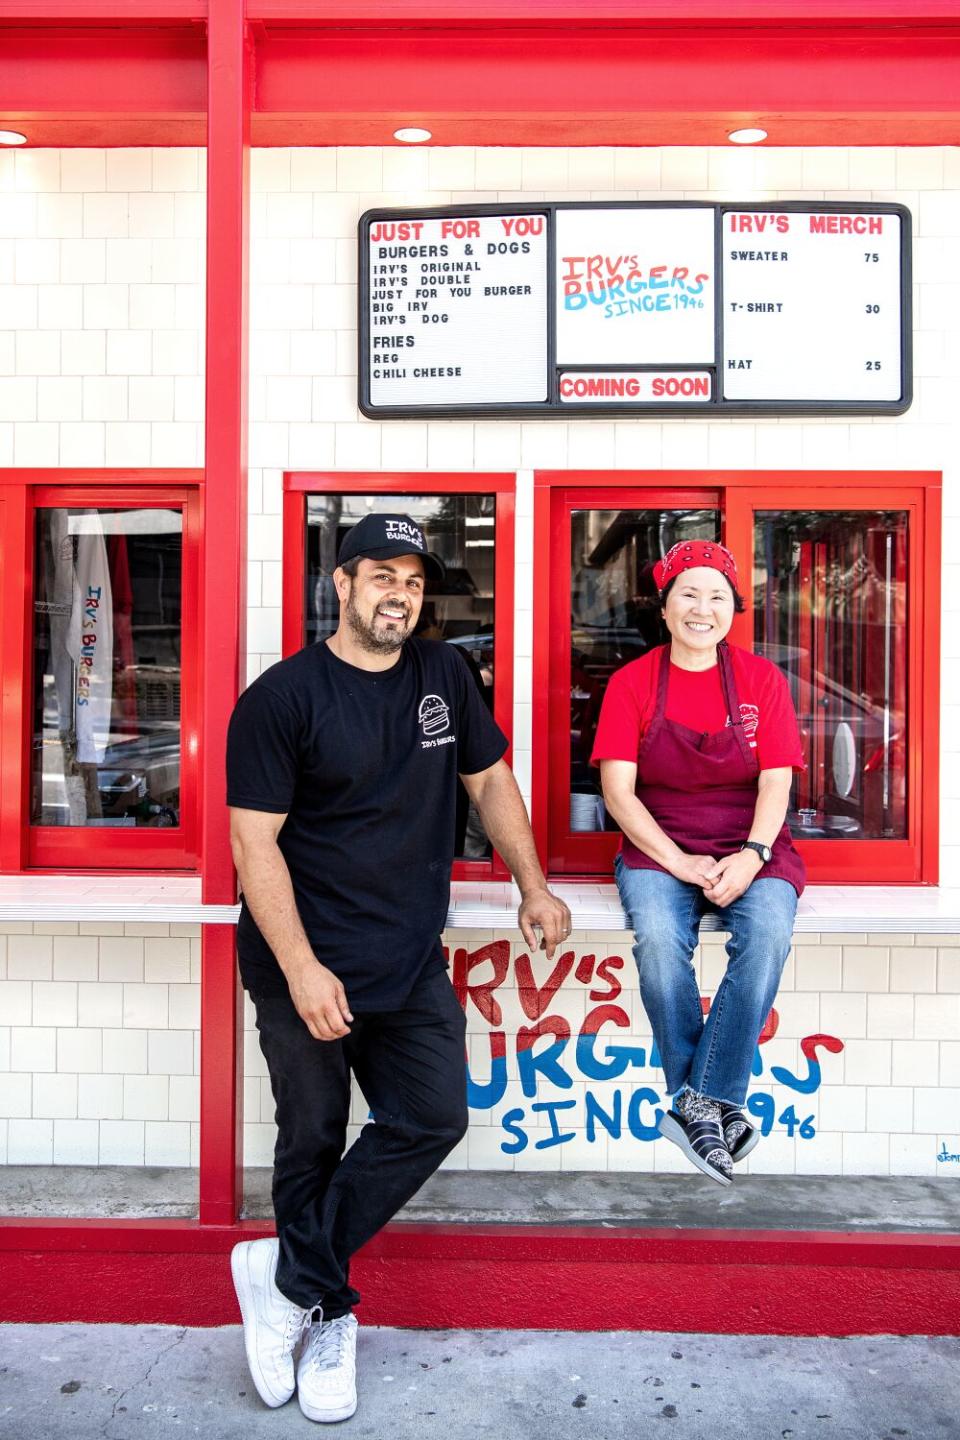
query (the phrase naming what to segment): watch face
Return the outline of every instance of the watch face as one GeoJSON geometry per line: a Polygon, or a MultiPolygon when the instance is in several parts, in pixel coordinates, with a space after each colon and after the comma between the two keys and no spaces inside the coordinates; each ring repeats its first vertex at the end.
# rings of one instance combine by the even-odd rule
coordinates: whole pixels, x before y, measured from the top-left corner
{"type": "Polygon", "coordinates": [[[770,848],[762,845],[761,850],[762,858],[766,864],[770,861],[772,854],[770,848]]]}

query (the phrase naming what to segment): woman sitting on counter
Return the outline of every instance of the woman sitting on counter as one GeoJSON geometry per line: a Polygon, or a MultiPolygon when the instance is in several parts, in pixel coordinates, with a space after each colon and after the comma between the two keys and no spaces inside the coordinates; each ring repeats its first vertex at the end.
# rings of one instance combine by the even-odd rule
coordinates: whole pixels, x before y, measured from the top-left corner
{"type": "Polygon", "coordinates": [[[785,821],[793,770],[805,768],[796,715],[785,678],[772,662],[726,642],[735,615],[744,609],[733,555],[719,543],[695,540],[676,544],[653,570],[669,641],[619,670],[608,683],[591,760],[600,766],[605,806],[623,831],[614,873],[632,931],[642,999],[659,1050],[673,1106],[658,1126],[702,1172],[723,1185],[731,1184],[733,1163],[747,1157],[760,1135],[742,1112],[758,1037],[775,997],[791,944],[797,902],[806,873],[785,821]],[[726,971],[705,1020],[693,962],[702,915],[719,912],[729,933],[726,971]]]}

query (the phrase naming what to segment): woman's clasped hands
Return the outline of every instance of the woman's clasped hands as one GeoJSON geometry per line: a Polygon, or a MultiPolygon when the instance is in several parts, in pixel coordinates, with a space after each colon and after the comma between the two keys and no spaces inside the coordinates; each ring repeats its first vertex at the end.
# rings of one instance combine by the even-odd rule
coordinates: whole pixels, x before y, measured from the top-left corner
{"type": "Polygon", "coordinates": [[[746,849],[718,860],[709,855],[680,855],[678,864],[671,871],[678,880],[701,886],[708,901],[722,908],[728,906],[746,892],[762,867],[762,862],[754,850],[746,849]]]}

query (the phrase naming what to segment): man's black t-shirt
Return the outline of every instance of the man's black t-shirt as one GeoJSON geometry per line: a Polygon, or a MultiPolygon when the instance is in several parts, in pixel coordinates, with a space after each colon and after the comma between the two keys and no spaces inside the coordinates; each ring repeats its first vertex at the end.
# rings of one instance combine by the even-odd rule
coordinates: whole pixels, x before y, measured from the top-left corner
{"type": "MultiPolygon", "coordinates": [[[[325,643],[314,644],[270,668],[243,693],[231,718],[227,749],[227,805],[287,815],[277,840],[290,873],[299,914],[316,957],[342,980],[351,1009],[358,1013],[399,1008],[425,967],[442,962],[438,938],[446,920],[454,842],[457,775],[483,771],[502,757],[507,744],[457,649],[443,643],[410,638],[389,671],[365,671],[338,659],[325,643]]],[[[238,950],[243,984],[254,993],[284,992],[287,981],[244,903],[238,927],[238,950]]]]}

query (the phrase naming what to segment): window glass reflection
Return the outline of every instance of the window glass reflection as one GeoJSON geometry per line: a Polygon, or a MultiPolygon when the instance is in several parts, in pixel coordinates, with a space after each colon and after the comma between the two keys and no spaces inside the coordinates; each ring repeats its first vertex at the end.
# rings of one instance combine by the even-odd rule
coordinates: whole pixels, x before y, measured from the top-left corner
{"type": "Polygon", "coordinates": [[[795,779],[788,818],[794,836],[821,839],[905,838],[907,831],[907,586],[908,523],[906,512],[786,511],[755,514],[755,649],[777,662],[788,678],[798,712],[808,771],[795,779]]]}
{"type": "MultiPolygon", "coordinates": [[[[467,494],[422,495],[329,494],[307,496],[306,613],[306,643],[322,641],[336,630],[339,620],[339,606],[332,577],[341,540],[349,528],[369,513],[405,513],[424,529],[429,550],[443,561],[445,581],[428,583],[416,634],[457,646],[489,707],[493,707],[494,662],[495,496],[467,494]]],[[[471,859],[490,857],[492,850],[475,808],[461,785],[458,792],[456,855],[471,859]]]]}
{"type": "Polygon", "coordinates": [[[656,563],[676,541],[688,539],[719,539],[719,516],[716,510],[588,510],[573,510],[571,517],[571,600],[570,753],[570,830],[576,832],[607,829],[597,770],[589,765],[601,703],[611,674],[666,639],[651,571],[656,563]]]}
{"type": "Polygon", "coordinates": [[[35,539],[34,701],[31,819],[34,824],[57,826],[166,827],[179,825],[180,785],[182,565],[182,516],[178,510],[49,508],[37,511],[35,539]]]}

